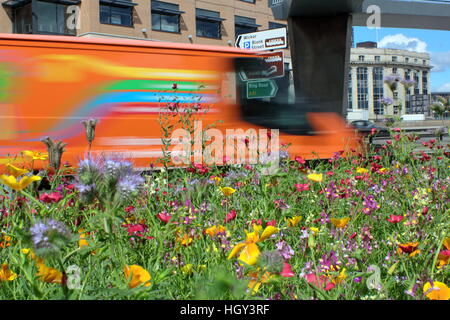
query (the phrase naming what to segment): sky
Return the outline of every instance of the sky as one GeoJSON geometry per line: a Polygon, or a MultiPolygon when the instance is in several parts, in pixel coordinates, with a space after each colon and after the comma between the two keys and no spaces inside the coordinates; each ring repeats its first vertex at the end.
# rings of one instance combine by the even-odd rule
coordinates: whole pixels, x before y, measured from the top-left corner
{"type": "Polygon", "coordinates": [[[366,27],[354,27],[354,36],[355,46],[357,42],[372,41],[377,42],[379,48],[384,48],[401,49],[422,52],[428,52],[431,56],[431,64],[433,67],[431,70],[431,82],[430,84],[432,92],[450,92],[450,31],[426,30],[416,29],[383,28],[377,29],[370,29],[366,27]]]}

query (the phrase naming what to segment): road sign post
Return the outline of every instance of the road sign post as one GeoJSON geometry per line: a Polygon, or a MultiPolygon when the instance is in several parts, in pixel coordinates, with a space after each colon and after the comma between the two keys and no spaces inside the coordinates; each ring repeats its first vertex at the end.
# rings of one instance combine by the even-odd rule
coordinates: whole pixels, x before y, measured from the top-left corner
{"type": "Polygon", "coordinates": [[[236,41],[235,46],[243,49],[247,49],[260,51],[269,50],[279,49],[283,49],[287,47],[287,32],[286,28],[275,28],[277,29],[272,29],[239,35],[236,41]]]}
{"type": "Polygon", "coordinates": [[[247,99],[266,98],[271,98],[275,97],[278,90],[278,88],[275,82],[275,81],[268,79],[270,80],[251,81],[247,82],[247,99]]]}

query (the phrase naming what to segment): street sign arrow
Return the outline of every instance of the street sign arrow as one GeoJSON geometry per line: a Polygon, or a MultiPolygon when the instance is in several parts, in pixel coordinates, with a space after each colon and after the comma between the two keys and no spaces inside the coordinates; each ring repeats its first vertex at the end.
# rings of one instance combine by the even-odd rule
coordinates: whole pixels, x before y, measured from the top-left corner
{"type": "Polygon", "coordinates": [[[243,49],[247,49],[259,51],[278,49],[282,49],[287,47],[287,28],[280,28],[272,29],[239,35],[236,41],[235,46],[243,49]]]}
{"type": "Polygon", "coordinates": [[[268,79],[270,80],[253,81],[247,82],[247,99],[264,98],[271,98],[275,97],[278,90],[278,88],[275,82],[275,81],[268,79]]]}

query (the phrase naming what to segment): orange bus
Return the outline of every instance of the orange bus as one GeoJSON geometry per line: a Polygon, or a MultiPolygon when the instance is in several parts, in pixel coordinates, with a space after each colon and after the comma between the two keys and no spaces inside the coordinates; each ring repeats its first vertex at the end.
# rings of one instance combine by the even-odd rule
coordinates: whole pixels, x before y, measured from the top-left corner
{"type": "MultiPolygon", "coordinates": [[[[291,157],[300,156],[306,159],[331,157],[334,152],[355,147],[355,137],[353,131],[348,129],[345,122],[338,114],[304,110],[284,97],[253,99],[246,95],[246,83],[237,76],[237,72],[256,65],[261,61],[256,53],[235,48],[133,40],[116,40],[34,35],[0,34],[0,165],[18,162],[18,156],[24,150],[47,152],[41,139],[45,136],[68,143],[63,160],[75,165],[86,154],[87,146],[85,131],[81,121],[91,118],[99,119],[92,149],[92,153],[111,153],[131,158],[138,168],[147,168],[162,155],[162,130],[158,121],[160,115],[170,111],[166,106],[171,103],[186,104],[196,102],[200,108],[206,106],[208,111],[200,116],[205,125],[221,120],[216,127],[225,133],[226,129],[280,129],[280,143],[290,143],[289,153],[291,157]]],[[[279,94],[286,93],[286,88],[279,88],[279,94]]]]}

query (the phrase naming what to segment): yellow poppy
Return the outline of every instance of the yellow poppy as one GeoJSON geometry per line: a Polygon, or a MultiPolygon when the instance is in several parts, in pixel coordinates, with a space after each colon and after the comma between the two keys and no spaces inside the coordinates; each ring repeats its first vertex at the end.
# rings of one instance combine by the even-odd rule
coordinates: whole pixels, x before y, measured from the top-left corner
{"type": "Polygon", "coordinates": [[[212,237],[216,236],[219,233],[224,233],[226,232],[226,228],[224,226],[220,225],[215,225],[211,227],[206,229],[204,233],[212,237]]]}
{"type": "Polygon", "coordinates": [[[6,164],[6,168],[10,175],[14,176],[16,178],[25,174],[29,172],[29,171],[25,169],[21,169],[16,167],[15,166],[10,164],[6,164]]]}
{"type": "Polygon", "coordinates": [[[81,229],[78,231],[80,235],[79,238],[79,246],[80,248],[89,246],[89,244],[87,240],[86,241],[87,236],[86,238],[86,233],[84,233],[85,230],[83,229],[81,229]]]}
{"type": "Polygon", "coordinates": [[[319,231],[319,229],[315,227],[310,227],[310,229],[313,233],[313,235],[317,235],[317,234],[319,231]]]}
{"type": "Polygon", "coordinates": [[[236,190],[230,187],[220,187],[221,192],[222,190],[223,195],[228,196],[232,195],[232,194],[237,191],[236,190]]]}
{"type": "Polygon", "coordinates": [[[312,181],[317,182],[322,182],[323,180],[323,174],[312,173],[312,174],[307,175],[307,178],[312,181]]]}
{"type": "Polygon", "coordinates": [[[238,259],[243,262],[249,265],[253,265],[256,263],[260,253],[257,243],[265,240],[271,236],[281,230],[272,226],[267,226],[262,233],[261,236],[259,235],[261,228],[261,226],[254,225],[253,227],[254,231],[250,233],[246,231],[246,238],[245,242],[239,243],[234,247],[228,257],[230,259],[240,253],[238,259]]]}
{"type": "Polygon", "coordinates": [[[294,227],[301,221],[302,217],[300,216],[295,216],[291,218],[286,219],[288,220],[288,227],[294,227]]]}
{"type": "Polygon", "coordinates": [[[271,275],[267,270],[261,277],[259,276],[258,272],[250,272],[249,275],[250,275],[252,279],[250,281],[247,288],[251,289],[253,294],[257,293],[262,283],[266,283],[271,280],[274,276],[275,275],[271,275]]]}
{"type": "Polygon", "coordinates": [[[432,287],[430,282],[428,282],[424,285],[423,290],[424,294],[431,300],[449,300],[450,298],[450,289],[444,283],[436,281],[433,281],[433,287],[432,287]]]}
{"type": "Polygon", "coordinates": [[[363,174],[368,172],[369,170],[365,168],[357,168],[356,172],[359,174],[363,174]]]}
{"type": "Polygon", "coordinates": [[[389,169],[387,168],[382,168],[378,170],[380,171],[378,172],[385,173],[389,171],[389,169]]]}
{"type": "Polygon", "coordinates": [[[331,221],[336,228],[342,228],[346,227],[350,219],[349,217],[344,217],[346,218],[335,219],[337,218],[331,218],[331,221]]]}
{"type": "Polygon", "coordinates": [[[177,240],[181,245],[186,246],[190,245],[193,241],[193,238],[188,235],[190,234],[184,234],[181,236],[177,235],[177,240]]]}
{"type": "Polygon", "coordinates": [[[31,151],[27,150],[25,151],[23,151],[22,154],[27,157],[32,159],[33,160],[46,160],[48,157],[48,155],[31,151]]]}
{"type": "Polygon", "coordinates": [[[4,184],[13,189],[13,190],[20,191],[24,189],[29,186],[32,182],[41,180],[41,177],[37,176],[26,176],[22,178],[18,181],[15,177],[11,175],[9,176],[4,175],[0,175],[0,181],[4,184]]]}
{"type": "Polygon", "coordinates": [[[220,177],[214,176],[216,177],[211,177],[211,180],[215,181],[215,184],[218,185],[219,185],[222,179],[220,177]]]}
{"type": "Polygon", "coordinates": [[[49,283],[60,283],[62,282],[62,278],[63,276],[61,272],[56,269],[52,268],[49,267],[44,264],[42,259],[39,259],[36,263],[38,270],[36,276],[38,276],[41,281],[49,283]]]}
{"type": "Polygon", "coordinates": [[[5,263],[3,264],[2,265],[0,271],[0,281],[12,281],[17,278],[17,274],[13,272],[13,271],[9,269],[7,264],[5,263]]]}
{"type": "Polygon", "coordinates": [[[346,272],[346,268],[343,268],[339,275],[332,280],[333,283],[335,284],[339,284],[344,281],[347,277],[346,272]]]}
{"type": "Polygon", "coordinates": [[[148,271],[138,265],[134,265],[128,266],[127,264],[124,268],[124,272],[125,276],[126,279],[130,279],[129,284],[128,284],[130,288],[134,288],[142,284],[146,287],[150,286],[151,285],[150,281],[151,277],[148,271]]]}
{"type": "Polygon", "coordinates": [[[5,248],[11,246],[11,237],[9,236],[4,235],[2,238],[2,240],[0,242],[0,248],[5,248]]]}

